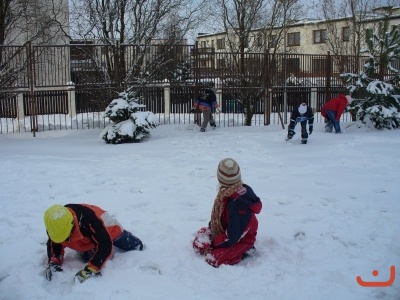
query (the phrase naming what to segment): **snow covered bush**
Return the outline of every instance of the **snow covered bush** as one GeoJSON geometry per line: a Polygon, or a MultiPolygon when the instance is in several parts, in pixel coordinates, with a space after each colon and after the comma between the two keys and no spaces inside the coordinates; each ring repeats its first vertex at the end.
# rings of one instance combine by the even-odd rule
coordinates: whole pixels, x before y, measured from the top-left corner
{"type": "Polygon", "coordinates": [[[150,128],[156,128],[159,124],[157,118],[152,112],[146,111],[139,111],[140,108],[143,108],[147,106],[140,104],[140,98],[136,96],[136,92],[130,88],[125,91],[118,94],[119,98],[112,100],[105,110],[104,117],[108,117],[113,123],[106,127],[101,134],[101,137],[108,143],[116,144],[134,142],[139,142],[144,138],[150,136],[150,128]]]}
{"type": "Polygon", "coordinates": [[[341,75],[345,80],[349,91],[355,100],[351,104],[348,110],[352,113],[356,115],[358,121],[369,126],[379,129],[392,129],[400,127],[400,71],[392,66],[392,62],[400,61],[400,38],[398,26],[393,26],[390,31],[388,27],[388,22],[384,21],[379,24],[379,30],[374,33],[368,44],[368,49],[361,51],[369,54],[369,60],[364,66],[364,71],[357,74],[347,73],[341,75]]]}

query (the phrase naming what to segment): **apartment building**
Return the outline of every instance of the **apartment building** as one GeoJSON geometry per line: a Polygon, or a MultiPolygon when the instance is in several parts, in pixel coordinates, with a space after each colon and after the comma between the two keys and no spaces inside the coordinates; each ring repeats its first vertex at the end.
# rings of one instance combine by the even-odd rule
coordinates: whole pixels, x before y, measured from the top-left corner
{"type": "MultiPolygon", "coordinates": [[[[351,51],[355,33],[355,19],[357,28],[361,38],[360,48],[366,47],[366,41],[370,38],[377,27],[380,21],[383,21],[386,14],[390,14],[389,19],[390,26],[400,26],[400,7],[379,7],[370,12],[365,12],[361,13],[354,19],[350,16],[331,20],[313,19],[307,18],[300,20],[290,20],[283,26],[273,28],[266,34],[265,28],[259,28],[251,31],[246,52],[258,52],[262,53],[275,51],[279,53],[308,54],[318,54],[325,55],[328,51],[337,52],[342,55],[355,55],[351,51]],[[331,39],[332,43],[328,43],[328,39],[331,39]]],[[[233,50],[229,48],[227,41],[228,35],[232,41],[232,32],[220,32],[211,34],[199,34],[196,40],[199,48],[206,52],[229,52],[233,50]]]]}

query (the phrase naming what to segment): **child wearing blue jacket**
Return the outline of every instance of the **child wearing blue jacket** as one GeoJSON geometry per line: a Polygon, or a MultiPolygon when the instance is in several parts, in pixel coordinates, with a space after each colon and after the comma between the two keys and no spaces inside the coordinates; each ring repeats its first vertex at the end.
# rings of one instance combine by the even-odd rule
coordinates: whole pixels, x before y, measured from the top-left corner
{"type": "Polygon", "coordinates": [[[209,88],[207,89],[206,89],[203,95],[199,97],[195,100],[194,107],[200,109],[202,112],[203,118],[203,122],[201,123],[201,127],[200,131],[204,133],[206,128],[209,122],[210,126],[214,128],[216,127],[215,120],[213,119],[212,108],[216,108],[219,106],[217,101],[215,92],[211,89],[209,88]]]}
{"type": "Polygon", "coordinates": [[[312,133],[313,129],[314,115],[312,111],[311,107],[307,106],[306,103],[302,103],[294,109],[292,113],[290,118],[290,122],[288,130],[288,134],[286,138],[284,139],[287,141],[291,139],[295,135],[295,131],[294,130],[297,123],[301,123],[301,143],[306,145],[308,136],[312,133]],[[308,121],[309,129],[308,133],[306,127],[306,126],[308,121]]]}

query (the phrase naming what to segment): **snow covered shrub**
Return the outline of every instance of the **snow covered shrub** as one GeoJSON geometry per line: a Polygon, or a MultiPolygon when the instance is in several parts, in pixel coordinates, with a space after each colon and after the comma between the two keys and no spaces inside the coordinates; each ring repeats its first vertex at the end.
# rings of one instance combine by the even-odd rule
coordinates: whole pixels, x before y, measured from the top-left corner
{"type": "Polygon", "coordinates": [[[105,110],[104,117],[108,117],[113,123],[109,125],[102,131],[101,136],[107,143],[116,144],[134,142],[139,142],[144,138],[150,136],[150,128],[155,128],[159,125],[156,117],[152,112],[146,111],[138,111],[146,106],[140,103],[140,98],[136,96],[136,92],[129,88],[129,89],[118,94],[119,98],[112,100],[105,110]]]}
{"type": "Polygon", "coordinates": [[[392,62],[397,62],[400,58],[400,36],[398,26],[393,26],[390,31],[387,19],[379,24],[379,29],[368,42],[368,48],[361,52],[369,54],[369,60],[364,66],[364,71],[358,74],[348,73],[340,75],[345,79],[348,89],[355,100],[349,106],[349,111],[357,116],[358,121],[367,125],[372,126],[377,129],[394,129],[400,127],[400,71],[392,66],[392,62]]]}
{"type": "Polygon", "coordinates": [[[395,90],[392,85],[378,80],[373,80],[366,88],[367,96],[365,99],[357,101],[351,106],[351,111],[355,112],[361,122],[369,126],[380,130],[385,129],[394,129],[400,127],[400,95],[394,94],[395,90]]]}

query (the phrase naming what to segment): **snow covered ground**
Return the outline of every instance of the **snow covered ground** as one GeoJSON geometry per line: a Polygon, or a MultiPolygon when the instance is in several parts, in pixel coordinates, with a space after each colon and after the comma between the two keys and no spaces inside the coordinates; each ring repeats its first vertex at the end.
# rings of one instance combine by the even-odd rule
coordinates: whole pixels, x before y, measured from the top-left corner
{"type": "Polygon", "coordinates": [[[395,265],[398,276],[400,268],[400,187],[399,183],[400,157],[400,130],[379,131],[349,126],[342,135],[323,133],[323,125],[318,123],[307,145],[300,145],[299,129],[292,141],[285,142],[286,131],[278,125],[245,127],[221,127],[201,134],[195,124],[163,125],[153,130],[151,137],[138,144],[110,145],[99,139],[100,129],[39,132],[34,139],[30,133],[0,135],[0,204],[0,299],[214,299],[333,300],[400,299],[400,275],[389,287],[361,287],[356,280],[357,275],[368,281],[390,281],[390,267],[395,265]],[[74,251],[67,249],[64,270],[49,283],[43,276],[46,260],[46,236],[42,214],[52,204],[89,203],[98,205],[115,215],[122,225],[144,241],[146,249],[141,252],[116,253],[102,271],[103,276],[90,279],[82,284],[73,283],[74,274],[83,267],[74,251]],[[219,160],[230,156],[240,163],[243,181],[250,185],[263,201],[263,209],[259,216],[259,229],[255,255],[234,266],[211,267],[192,250],[191,243],[197,230],[208,223],[217,187],[216,170],[219,160]],[[374,270],[380,271],[376,277],[371,274],[374,270]]]}

